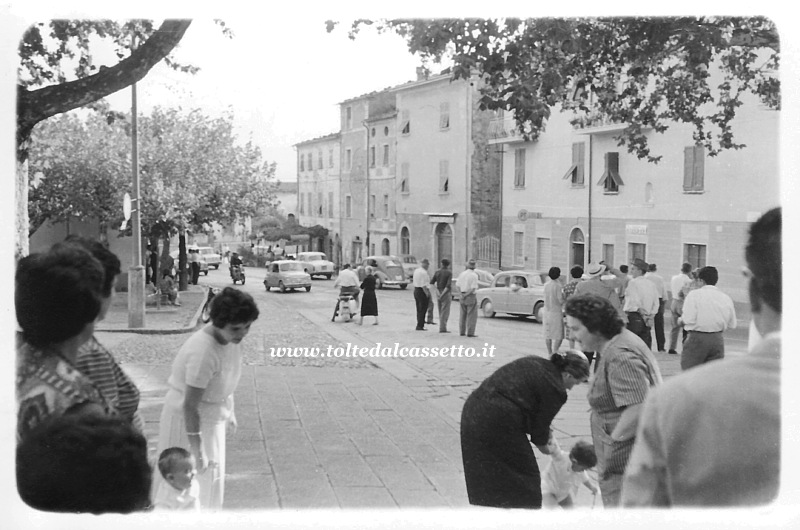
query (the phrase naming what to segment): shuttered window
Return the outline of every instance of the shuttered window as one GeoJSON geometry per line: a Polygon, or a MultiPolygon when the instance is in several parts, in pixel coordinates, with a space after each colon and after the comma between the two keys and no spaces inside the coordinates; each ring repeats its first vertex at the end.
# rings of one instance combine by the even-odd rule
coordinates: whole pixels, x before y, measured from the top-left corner
{"type": "Polygon", "coordinates": [[[450,123],[449,102],[442,102],[440,105],[440,121],[439,125],[440,129],[447,129],[450,127],[450,123]]]}
{"type": "Polygon", "coordinates": [[[525,185],[525,175],[526,153],[526,149],[515,149],[515,162],[514,185],[515,188],[523,188],[525,185]]]}
{"type": "Polygon", "coordinates": [[[403,110],[401,113],[401,133],[404,135],[410,134],[410,110],[403,110]]]}
{"type": "Polygon", "coordinates": [[[409,163],[404,161],[401,165],[401,180],[400,189],[401,193],[408,193],[410,189],[409,186],[409,163]]]}
{"type": "Polygon", "coordinates": [[[439,193],[445,193],[449,192],[449,162],[446,160],[441,160],[439,164],[439,193]]]}
{"type": "Polygon", "coordinates": [[[562,179],[571,179],[571,186],[583,186],[584,182],[585,152],[585,144],[582,142],[572,143],[572,164],[562,179]]]}
{"type": "Polygon", "coordinates": [[[703,146],[689,146],[684,149],[684,179],[683,188],[685,192],[700,192],[704,191],[704,169],[705,151],[703,146]]]}
{"type": "Polygon", "coordinates": [[[604,154],[605,165],[605,169],[597,185],[603,185],[606,193],[619,193],[619,187],[624,184],[619,173],[619,152],[608,152],[604,154]]]}

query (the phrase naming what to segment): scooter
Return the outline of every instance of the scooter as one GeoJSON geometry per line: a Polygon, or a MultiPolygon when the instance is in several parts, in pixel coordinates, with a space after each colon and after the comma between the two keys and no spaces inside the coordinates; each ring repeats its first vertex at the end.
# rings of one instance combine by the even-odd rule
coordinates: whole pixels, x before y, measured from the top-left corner
{"type": "Polygon", "coordinates": [[[244,286],[246,279],[243,265],[236,265],[231,267],[231,277],[235,285],[239,281],[244,286]]]}
{"type": "Polygon", "coordinates": [[[352,294],[348,293],[340,293],[337,300],[339,301],[336,313],[334,315],[333,320],[335,320],[336,316],[340,316],[343,321],[349,322],[356,314],[357,308],[357,304],[352,294]]]}

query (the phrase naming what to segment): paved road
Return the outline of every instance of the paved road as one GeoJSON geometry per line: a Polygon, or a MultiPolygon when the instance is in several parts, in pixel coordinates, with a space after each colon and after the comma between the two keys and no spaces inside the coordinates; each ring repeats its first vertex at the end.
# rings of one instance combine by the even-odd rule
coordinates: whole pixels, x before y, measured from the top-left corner
{"type": "MultiPolygon", "coordinates": [[[[456,333],[438,334],[438,325],[425,332],[414,331],[414,302],[411,290],[386,289],[378,292],[379,326],[330,321],[336,298],[332,280],[315,280],[311,292],[265,292],[262,269],[249,268],[247,283],[240,288],[254,295],[262,312],[244,343],[246,369],[235,397],[240,430],[229,438],[226,508],[266,508],[459,507],[467,505],[458,432],[460,410],[467,395],[496,368],[523,355],[545,355],[542,326],[533,320],[511,317],[479,318],[476,339],[457,336],[458,305],[454,303],[449,328],[456,333]],[[276,348],[336,349],[375,348],[379,343],[382,348],[462,347],[462,357],[431,358],[357,357],[276,357],[276,348]],[[463,356],[466,347],[493,352],[493,357],[463,356]]],[[[172,358],[186,335],[158,336],[106,333],[100,339],[119,356],[142,390],[142,409],[153,451],[158,428],[158,417],[172,358]]],[[[573,389],[553,425],[563,447],[569,447],[578,438],[589,438],[586,384],[573,389]]],[[[659,355],[659,362],[666,377],[679,371],[678,356],[659,355]]],[[[212,271],[200,283],[217,286],[230,285],[226,270],[212,271]]],[[[737,339],[727,343],[732,356],[744,350],[745,343],[737,339]]],[[[593,500],[585,489],[578,497],[578,506],[590,506],[593,500]]]]}

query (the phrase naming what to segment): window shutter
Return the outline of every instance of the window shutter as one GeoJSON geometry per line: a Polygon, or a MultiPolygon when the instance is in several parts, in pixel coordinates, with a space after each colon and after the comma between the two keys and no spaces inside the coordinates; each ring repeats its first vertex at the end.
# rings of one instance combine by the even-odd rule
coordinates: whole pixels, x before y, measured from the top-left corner
{"type": "Polygon", "coordinates": [[[683,188],[685,192],[693,189],[694,173],[694,162],[695,148],[694,146],[684,147],[684,175],[683,188]]]}
{"type": "Polygon", "coordinates": [[[449,164],[447,160],[441,160],[439,165],[440,165],[440,179],[439,192],[445,192],[449,191],[449,164]]]}
{"type": "Polygon", "coordinates": [[[573,143],[573,163],[576,167],[573,184],[580,185],[584,185],[584,171],[585,149],[585,145],[583,142],[573,143]]]}
{"type": "Polygon", "coordinates": [[[526,153],[525,149],[515,149],[515,176],[514,183],[515,187],[524,187],[525,183],[525,169],[526,153]]]}
{"type": "Polygon", "coordinates": [[[694,146],[694,166],[693,189],[700,191],[704,190],[704,169],[705,151],[703,146],[694,146]]]}

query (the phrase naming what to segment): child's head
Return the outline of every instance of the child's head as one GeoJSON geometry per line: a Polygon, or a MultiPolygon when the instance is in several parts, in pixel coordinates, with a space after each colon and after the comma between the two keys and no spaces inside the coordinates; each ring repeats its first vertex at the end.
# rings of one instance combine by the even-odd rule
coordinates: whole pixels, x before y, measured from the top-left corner
{"type": "Polygon", "coordinates": [[[572,471],[577,472],[584,471],[593,467],[597,464],[597,458],[592,444],[584,441],[578,441],[572,447],[569,454],[572,465],[572,471]]]}
{"type": "Polygon", "coordinates": [[[159,457],[158,464],[159,471],[164,479],[174,488],[180,490],[185,490],[190,486],[196,473],[195,469],[196,465],[194,456],[184,448],[178,447],[171,447],[163,451],[159,457]]]}

